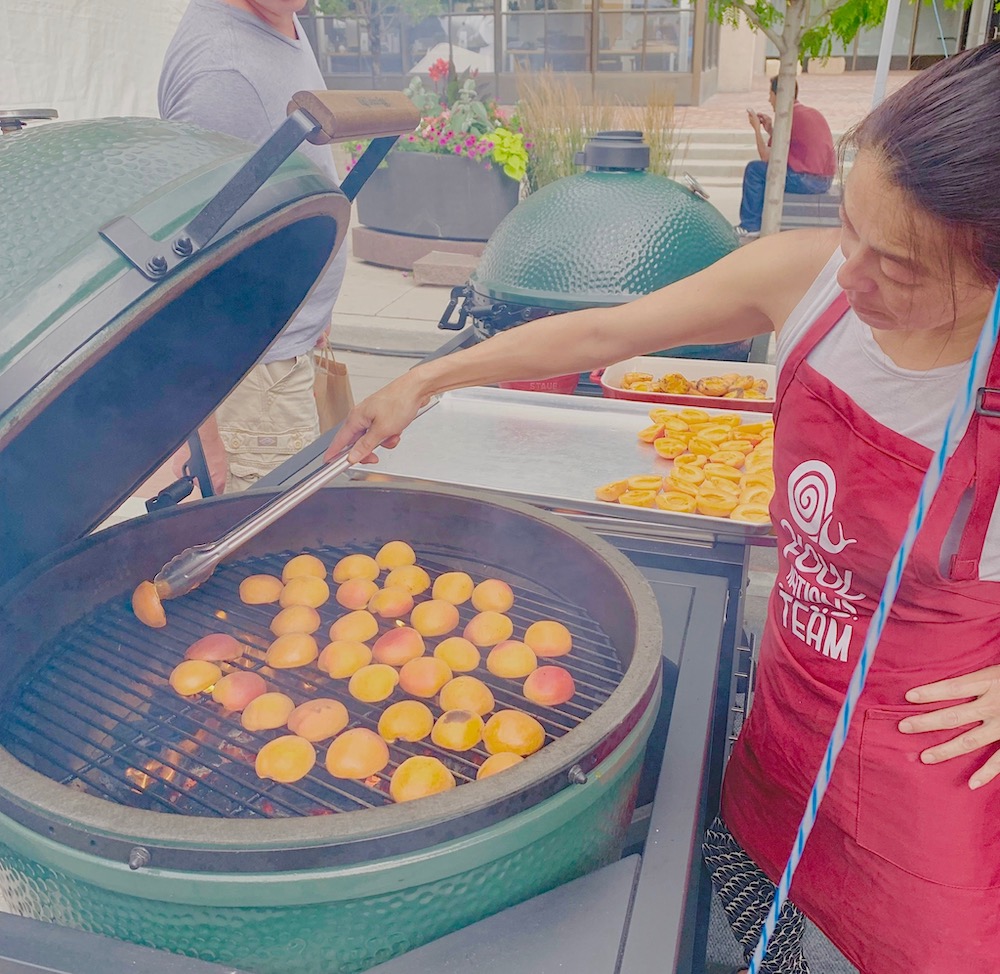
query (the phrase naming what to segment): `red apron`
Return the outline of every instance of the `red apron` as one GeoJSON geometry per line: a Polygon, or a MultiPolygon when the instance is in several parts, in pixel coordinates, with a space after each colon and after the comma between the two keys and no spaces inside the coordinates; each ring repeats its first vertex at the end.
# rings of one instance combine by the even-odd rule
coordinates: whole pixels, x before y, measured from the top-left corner
{"type": "MultiPolygon", "coordinates": [[[[1000,420],[976,414],[950,462],[910,559],[828,791],[791,888],[791,898],[864,974],[994,974],[1000,971],[1000,780],[972,792],[966,783],[995,747],[928,767],[919,762],[920,751],[958,735],[960,729],[905,736],[896,727],[903,716],[941,707],[908,705],[903,694],[913,687],[1000,663],[1000,583],[978,581],[978,559],[1000,480],[1000,420]],[[956,557],[942,575],[939,552],[956,510],[975,491],[956,557]]],[[[808,354],[849,308],[842,294],[803,337],[782,371],[777,394],[774,468],[778,489],[770,509],[778,541],[779,567],[762,642],[755,701],[726,771],[722,817],[740,844],[775,883],[783,871],[816,773],[889,568],[932,455],[927,448],[882,425],[805,361],[808,354]]],[[[1000,354],[994,353],[986,386],[1000,386],[1000,354]]],[[[987,393],[987,407],[1000,407],[1000,395],[987,393]]]]}

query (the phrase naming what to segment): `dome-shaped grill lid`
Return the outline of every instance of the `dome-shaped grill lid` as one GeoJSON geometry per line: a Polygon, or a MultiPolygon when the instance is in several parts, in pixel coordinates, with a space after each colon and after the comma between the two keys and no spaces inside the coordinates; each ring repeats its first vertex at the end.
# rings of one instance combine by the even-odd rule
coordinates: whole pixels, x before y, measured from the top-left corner
{"type": "Polygon", "coordinates": [[[643,171],[598,168],[550,183],[518,204],[496,228],[470,281],[477,292],[496,300],[560,310],[621,304],[699,271],[737,248],[738,241],[732,228],[716,208],[673,180],[643,171]]]}
{"type": "Polygon", "coordinates": [[[349,204],[336,187],[302,155],[287,161],[217,240],[158,281],[150,281],[98,232],[103,223],[124,216],[153,241],[169,238],[214,197],[252,152],[252,144],[190,126],[151,119],[109,119],[51,124],[0,138],[0,180],[10,201],[0,257],[4,312],[0,319],[0,493],[0,582],[99,524],[197,427],[255,362],[293,314],[331,256],[348,223],[349,204]]]}
{"type": "Polygon", "coordinates": [[[402,93],[299,92],[289,107],[289,117],[261,147],[192,126],[151,119],[106,119],[48,125],[0,137],[0,183],[5,191],[5,232],[0,241],[0,499],[0,583],[48,553],[91,530],[176,449],[251,368],[295,312],[343,239],[349,218],[348,186],[363,183],[362,172],[352,173],[341,189],[295,149],[305,137],[319,144],[350,137],[376,136],[357,170],[373,151],[387,151],[397,133],[411,129],[419,113],[402,93]]]}

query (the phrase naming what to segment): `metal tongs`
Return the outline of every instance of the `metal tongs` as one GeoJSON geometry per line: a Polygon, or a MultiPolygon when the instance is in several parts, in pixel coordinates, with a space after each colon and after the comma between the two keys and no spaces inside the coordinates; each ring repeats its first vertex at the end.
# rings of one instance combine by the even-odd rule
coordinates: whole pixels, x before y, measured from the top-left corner
{"type": "MultiPolygon", "coordinates": [[[[176,598],[189,593],[208,579],[222,560],[354,465],[348,459],[349,447],[295,485],[280,493],[241,521],[218,540],[187,548],[164,565],[152,580],[160,601],[176,598]]],[[[416,413],[417,418],[435,405],[439,399],[433,398],[416,413]]]]}

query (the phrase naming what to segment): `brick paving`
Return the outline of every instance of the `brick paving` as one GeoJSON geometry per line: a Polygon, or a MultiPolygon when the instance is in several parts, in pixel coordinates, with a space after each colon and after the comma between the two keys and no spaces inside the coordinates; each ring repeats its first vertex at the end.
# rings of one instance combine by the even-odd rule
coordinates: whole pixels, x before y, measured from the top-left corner
{"type": "MultiPolygon", "coordinates": [[[[812,75],[805,73],[799,76],[799,101],[821,111],[827,119],[834,133],[841,133],[863,118],[871,107],[875,76],[875,71],[862,71],[833,75],[812,75]]],[[[678,107],[675,111],[675,119],[678,130],[750,130],[746,115],[746,106],[752,106],[763,112],[769,111],[768,101],[769,79],[762,75],[754,79],[752,91],[716,93],[699,106],[678,107]]],[[[889,73],[886,88],[887,94],[895,90],[917,75],[916,71],[894,71],[889,73]]]]}

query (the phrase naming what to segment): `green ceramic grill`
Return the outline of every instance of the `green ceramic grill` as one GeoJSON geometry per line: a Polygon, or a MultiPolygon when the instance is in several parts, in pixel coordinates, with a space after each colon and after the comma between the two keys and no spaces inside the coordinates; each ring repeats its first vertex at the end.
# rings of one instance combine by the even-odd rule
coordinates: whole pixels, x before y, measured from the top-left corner
{"type": "MultiPolygon", "coordinates": [[[[609,307],[625,303],[695,273],[736,249],[739,243],[732,228],[694,180],[688,186],[648,171],[649,148],[638,131],[612,131],[596,134],[576,160],[585,170],[547,185],[520,202],[495,229],[465,291],[464,313],[472,318],[480,338],[552,313],[592,307],[609,307]]],[[[697,357],[746,359],[749,346],[695,346],[669,352],[697,357]]]]}
{"type": "MultiPolygon", "coordinates": [[[[290,149],[261,176],[260,148],[178,124],[132,119],[50,125],[0,139],[0,176],[11,201],[0,258],[3,315],[0,321],[0,502],[5,510],[0,567],[0,897],[24,915],[267,974],[348,974],[368,967],[607,863],[619,856],[632,808],[642,754],[658,702],[661,637],[658,607],[644,579],[619,552],[579,527],[523,504],[451,490],[365,484],[325,489],[255,538],[199,589],[169,603],[167,628],[148,630],[129,611],[129,593],[177,551],[220,535],[268,498],[246,494],[191,503],[89,535],[94,525],[169,455],[251,366],[295,309],[342,239],[349,209],[347,196],[290,149]],[[394,744],[388,769],[362,781],[334,779],[322,765],[294,784],[258,779],[253,756],[277,731],[249,732],[208,697],[179,698],[167,681],[189,642],[209,631],[231,632],[248,647],[241,663],[298,703],[317,695],[341,698],[355,726],[375,729],[379,713],[319,671],[272,670],[264,660],[274,608],[243,605],[238,584],[247,574],[277,574],[291,555],[310,550],[330,566],[346,553],[369,552],[396,538],[408,540],[431,575],[452,569],[506,580],[517,596],[510,614],[517,632],[541,617],[562,621],[574,631],[574,650],[561,660],[577,682],[573,699],[553,708],[527,703],[516,683],[485,675],[500,706],[528,710],[546,730],[546,746],[513,769],[476,782],[485,749],[448,753],[428,741],[394,744]],[[399,762],[420,754],[439,756],[460,783],[453,791],[401,805],[389,799],[388,778],[399,762]],[[258,187],[234,191],[250,167],[258,187]]],[[[343,609],[332,602],[320,609],[323,633],[343,609]]],[[[460,607],[462,626],[474,610],[460,607]]]]}

